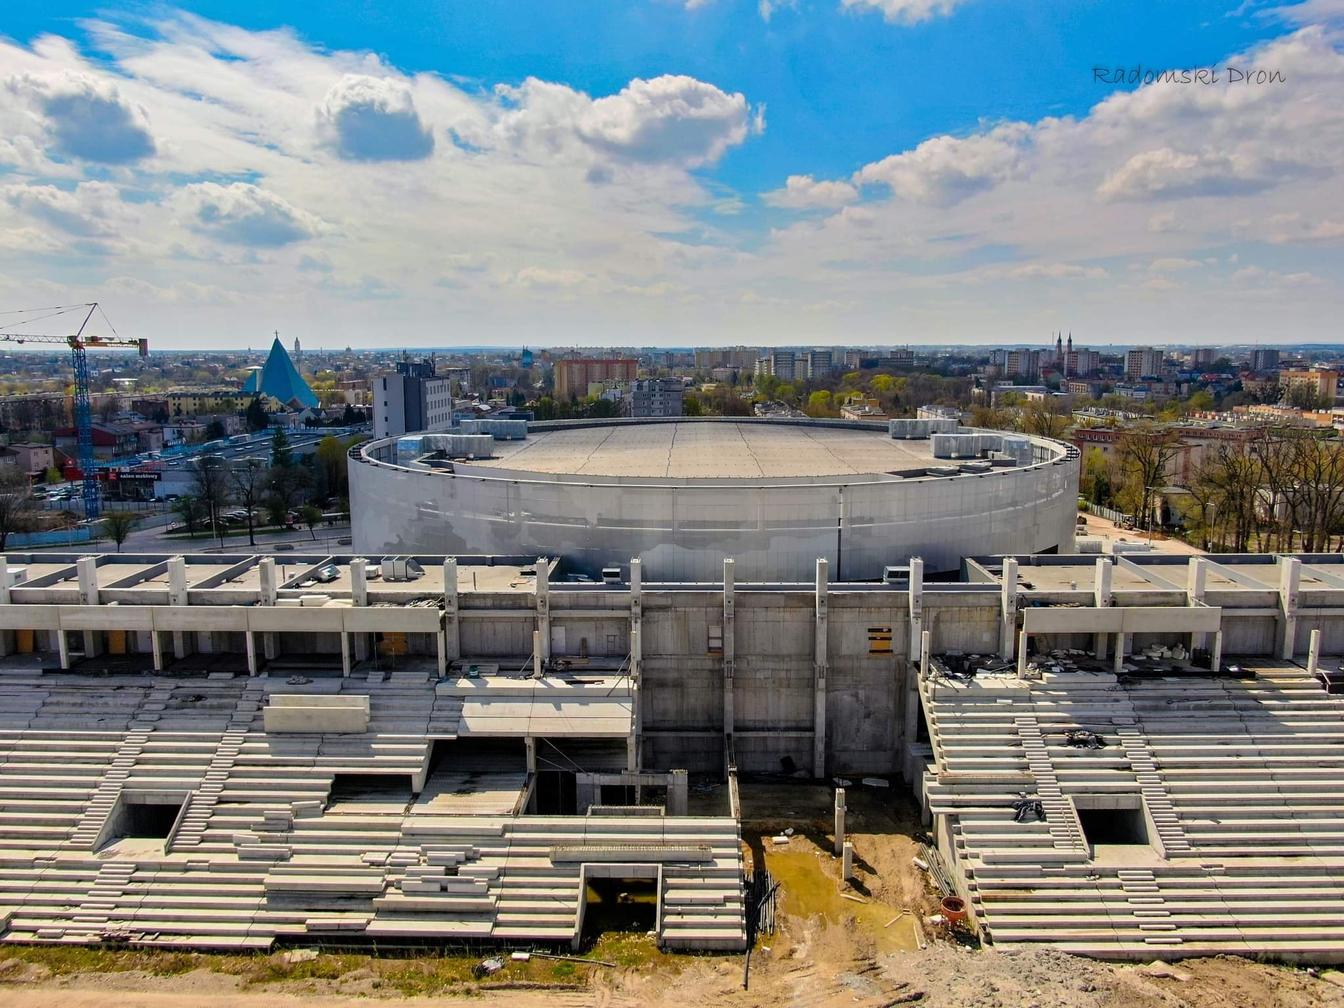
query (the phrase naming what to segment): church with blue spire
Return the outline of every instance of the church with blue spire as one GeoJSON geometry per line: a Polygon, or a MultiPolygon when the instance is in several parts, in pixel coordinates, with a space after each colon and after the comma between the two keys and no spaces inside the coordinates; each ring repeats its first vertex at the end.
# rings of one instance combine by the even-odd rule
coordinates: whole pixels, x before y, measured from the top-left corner
{"type": "Polygon", "coordinates": [[[291,409],[318,408],[319,399],[300,374],[289,354],[281,343],[277,333],[265,363],[261,368],[253,370],[243,387],[243,391],[268,397],[291,409]]]}

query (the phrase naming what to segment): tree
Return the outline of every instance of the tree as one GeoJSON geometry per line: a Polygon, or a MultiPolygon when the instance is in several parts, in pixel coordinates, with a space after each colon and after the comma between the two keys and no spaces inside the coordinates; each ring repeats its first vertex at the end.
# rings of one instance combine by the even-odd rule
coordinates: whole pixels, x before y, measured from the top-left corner
{"type": "Polygon", "coordinates": [[[282,427],[277,426],[273,431],[271,447],[271,462],[273,467],[280,468],[291,468],[296,463],[287,435],[282,427]]]}
{"type": "Polygon", "coordinates": [[[315,540],[315,527],[322,521],[322,512],[316,507],[311,504],[305,504],[300,511],[300,519],[310,532],[310,536],[315,540]]]}
{"type": "Polygon", "coordinates": [[[1171,475],[1172,464],[1181,451],[1179,435],[1173,431],[1160,429],[1149,423],[1142,423],[1126,430],[1115,443],[1115,455],[1120,472],[1125,482],[1124,491],[1127,497],[1135,506],[1135,514],[1142,528],[1150,529],[1155,495],[1160,493],[1171,475]]]}
{"type": "Polygon", "coordinates": [[[1071,411],[1067,404],[1051,396],[1049,399],[1029,399],[1022,408],[1020,415],[1021,430],[1028,434],[1058,439],[1063,436],[1071,422],[1071,411]]]}
{"type": "Polygon", "coordinates": [[[181,517],[189,535],[194,535],[196,526],[203,514],[203,509],[200,502],[192,495],[188,494],[180,497],[172,506],[172,511],[181,517]]]}
{"type": "Polygon", "coordinates": [[[322,482],[326,496],[344,496],[348,492],[347,443],[334,436],[327,436],[320,441],[315,452],[315,458],[323,476],[322,482]]]}
{"type": "Polygon", "coordinates": [[[208,441],[222,440],[227,434],[226,428],[222,421],[216,418],[210,421],[206,428],[205,435],[205,439],[208,441]]]}
{"type": "Polygon", "coordinates": [[[255,546],[255,517],[263,496],[269,488],[269,470],[261,459],[249,458],[240,461],[231,466],[228,473],[229,482],[236,498],[246,511],[246,521],[250,545],[255,546]]]}
{"type": "Polygon", "coordinates": [[[26,530],[31,527],[34,515],[31,486],[25,474],[18,471],[17,467],[8,467],[0,471],[0,551],[5,548],[9,534],[26,530]]]}
{"type": "Polygon", "coordinates": [[[229,489],[227,464],[222,457],[215,455],[207,455],[189,464],[188,468],[193,480],[193,492],[209,519],[211,528],[222,543],[223,531],[219,521],[219,512],[228,501],[229,489]]]}
{"type": "Polygon", "coordinates": [[[255,395],[248,405],[244,415],[249,431],[254,433],[265,429],[269,423],[269,419],[259,397],[255,395]]]}
{"type": "Polygon", "coordinates": [[[121,552],[122,546],[138,521],[138,517],[128,511],[111,511],[103,519],[101,525],[103,534],[115,543],[117,552],[121,552]]]}
{"type": "Polygon", "coordinates": [[[834,411],[832,403],[832,395],[829,391],[819,390],[809,394],[805,411],[809,417],[826,417],[834,415],[834,411]]]}

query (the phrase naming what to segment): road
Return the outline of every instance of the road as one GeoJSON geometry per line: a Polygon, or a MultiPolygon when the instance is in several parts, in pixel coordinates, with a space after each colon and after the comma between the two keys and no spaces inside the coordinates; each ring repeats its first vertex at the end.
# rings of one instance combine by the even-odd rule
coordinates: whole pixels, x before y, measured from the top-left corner
{"type": "MultiPolygon", "coordinates": [[[[1078,535],[1100,539],[1107,544],[1118,542],[1149,542],[1149,537],[1145,532],[1122,528],[1109,520],[1090,513],[1085,515],[1086,527],[1078,526],[1078,535]]],[[[1151,542],[1152,552],[1185,555],[1202,555],[1204,551],[1172,536],[1167,538],[1153,538],[1151,542]]],[[[1109,544],[1103,548],[1109,551],[1109,544]]]]}
{"type": "MultiPolygon", "coordinates": [[[[161,553],[168,552],[252,552],[265,553],[276,552],[275,546],[283,545],[297,552],[321,551],[345,554],[351,550],[351,545],[339,543],[339,539],[349,539],[351,535],[350,525],[318,526],[312,533],[304,526],[292,532],[257,534],[255,547],[249,544],[245,528],[240,534],[224,535],[222,548],[219,540],[215,538],[186,539],[181,537],[165,535],[163,529],[136,530],[131,533],[122,548],[123,552],[161,553]]],[[[115,548],[106,542],[107,549],[115,548]]]]}

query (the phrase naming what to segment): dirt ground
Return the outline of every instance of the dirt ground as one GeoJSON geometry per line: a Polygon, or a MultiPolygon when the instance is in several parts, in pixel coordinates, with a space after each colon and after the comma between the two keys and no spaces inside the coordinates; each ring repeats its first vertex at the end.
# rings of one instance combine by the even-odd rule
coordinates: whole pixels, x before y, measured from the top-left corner
{"type": "Polygon", "coordinates": [[[754,782],[743,788],[744,844],[753,863],[764,862],[783,884],[775,934],[762,935],[751,957],[749,984],[744,990],[744,956],[660,954],[644,936],[607,936],[587,955],[618,963],[617,968],[515,962],[487,981],[472,980],[467,959],[384,960],[323,954],[314,960],[286,966],[283,953],[252,958],[37,948],[0,949],[0,1004],[8,1008],[303,1008],[355,1008],[372,1004],[403,1008],[486,1004],[500,1008],[703,1008],[722,1005],[738,1008],[893,1008],[898,1005],[947,1008],[1344,1008],[1344,974],[1331,970],[1314,971],[1223,957],[1159,964],[1112,965],[1044,949],[1007,951],[963,945],[923,919],[935,912],[937,902],[924,874],[911,861],[919,851],[913,810],[894,789],[848,788],[848,837],[855,845],[856,882],[842,890],[831,838],[831,791],[823,786],[754,782]],[[784,828],[795,831],[786,845],[771,842],[784,828]]]}

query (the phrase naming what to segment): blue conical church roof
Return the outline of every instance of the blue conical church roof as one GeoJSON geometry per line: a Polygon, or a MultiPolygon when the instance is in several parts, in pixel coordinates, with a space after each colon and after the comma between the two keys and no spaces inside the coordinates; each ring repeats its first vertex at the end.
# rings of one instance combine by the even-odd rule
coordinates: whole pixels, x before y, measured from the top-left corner
{"type": "Polygon", "coordinates": [[[318,399],[296,369],[291,358],[277,337],[274,341],[264,366],[259,371],[253,371],[244,386],[242,391],[263,394],[274,398],[284,405],[297,408],[316,407],[320,404],[318,399]]]}

